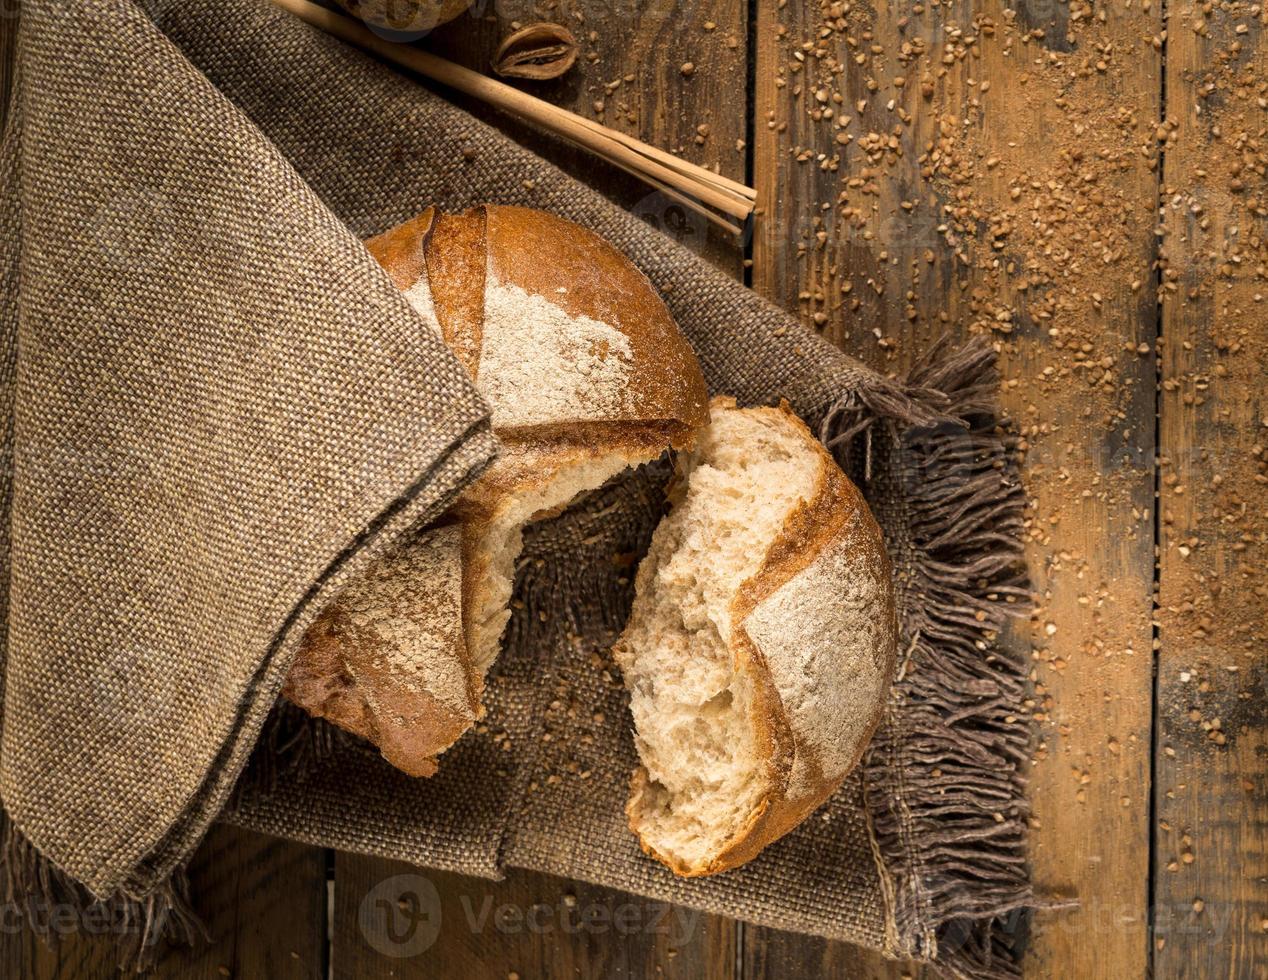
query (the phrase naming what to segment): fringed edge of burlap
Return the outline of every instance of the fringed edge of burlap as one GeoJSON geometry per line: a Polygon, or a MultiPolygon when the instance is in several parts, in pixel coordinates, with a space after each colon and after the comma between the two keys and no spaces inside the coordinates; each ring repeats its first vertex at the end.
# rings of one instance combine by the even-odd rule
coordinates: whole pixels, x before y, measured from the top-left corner
{"type": "Polygon", "coordinates": [[[116,946],[121,971],[141,973],[151,967],[167,942],[193,947],[210,941],[208,930],[191,905],[188,878],[183,868],[177,870],[158,888],[141,899],[118,892],[105,899],[96,898],[79,883],[59,870],[20,832],[4,810],[0,808],[0,875],[2,879],[5,914],[15,915],[47,943],[54,946],[64,935],[80,934],[112,936],[116,946]]]}
{"type": "Polygon", "coordinates": [[[871,469],[871,438],[885,438],[887,461],[896,468],[903,492],[893,495],[897,516],[886,529],[900,553],[909,572],[899,582],[905,642],[889,710],[863,761],[865,798],[887,900],[893,911],[893,954],[927,960],[947,976],[981,979],[1017,977],[1034,897],[1027,869],[1025,775],[1033,733],[1019,712],[1026,696],[1027,660],[994,641],[1009,619],[1026,613],[1032,597],[1023,555],[1023,526],[1026,497],[1018,475],[1015,439],[994,410],[998,389],[995,350],[983,339],[955,348],[945,341],[936,344],[908,375],[909,390],[936,392],[946,399],[940,409],[949,418],[935,425],[915,425],[887,419],[884,434],[875,433],[876,419],[838,411],[825,420],[824,442],[845,449],[865,428],[869,439],[861,467],[871,469]]]}
{"type": "Polygon", "coordinates": [[[284,780],[302,781],[345,748],[355,746],[370,752],[375,751],[369,742],[323,719],[313,717],[281,695],[266,719],[246,769],[233,790],[228,805],[230,809],[236,808],[253,793],[269,794],[284,780]]]}
{"type": "MultiPolygon", "coordinates": [[[[994,411],[997,383],[994,349],[977,339],[959,348],[939,341],[902,381],[879,379],[837,400],[823,416],[818,435],[866,488],[879,455],[902,471],[900,539],[877,509],[908,576],[897,583],[903,602],[901,665],[888,712],[863,762],[866,805],[887,905],[891,908],[890,954],[924,960],[950,977],[989,980],[1015,978],[1029,910],[1037,907],[1027,874],[1025,770],[1032,733],[1015,715],[1026,696],[1027,662],[993,643],[1008,619],[1026,610],[1030,596],[1022,553],[1022,523],[1026,501],[1013,456],[1015,442],[994,411]]],[[[180,869],[151,894],[139,899],[119,894],[100,900],[48,862],[0,810],[0,867],[6,904],[50,943],[87,921],[103,922],[118,941],[121,968],[139,972],[152,965],[165,942],[194,946],[210,938],[191,905],[187,875],[180,869]]],[[[246,793],[270,791],[281,779],[302,779],[348,742],[372,753],[369,744],[281,699],[270,716],[230,806],[246,793]]]]}

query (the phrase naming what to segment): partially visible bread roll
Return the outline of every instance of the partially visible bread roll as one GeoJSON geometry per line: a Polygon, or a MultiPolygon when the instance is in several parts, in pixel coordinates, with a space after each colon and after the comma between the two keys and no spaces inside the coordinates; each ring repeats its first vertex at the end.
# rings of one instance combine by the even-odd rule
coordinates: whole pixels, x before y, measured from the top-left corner
{"type": "Polygon", "coordinates": [[[641,765],[634,775],[626,814],[645,851],[682,876],[702,876],[737,867],[798,824],[833,793],[857,762],[881,715],[895,662],[896,624],[890,569],[878,526],[858,491],[807,429],[786,407],[739,410],[731,399],[714,399],[711,420],[694,452],[680,456],[681,481],[671,511],[655,531],[649,554],[639,567],[632,616],[614,651],[629,692],[641,765]]]}
{"type": "Polygon", "coordinates": [[[426,32],[459,16],[472,5],[473,0],[338,0],[339,5],[369,25],[400,33],[415,34],[426,32]]]}
{"type": "Polygon", "coordinates": [[[282,691],[290,700],[375,743],[387,760],[413,776],[433,775],[435,746],[451,744],[475,721],[480,705],[461,625],[463,584],[461,527],[451,525],[422,532],[403,547],[371,564],[364,574],[349,584],[311,626],[282,691]]]}
{"type": "MultiPolygon", "coordinates": [[[[688,448],[707,418],[707,392],[697,359],[653,287],[629,261],[592,233],[553,215],[521,208],[488,206],[451,216],[432,209],[366,243],[429,328],[439,334],[467,368],[489,405],[503,453],[449,512],[461,538],[462,593],[460,609],[412,619],[392,641],[407,653],[373,673],[366,666],[386,663],[360,633],[322,626],[341,618],[342,595],[311,631],[299,653],[286,692],[300,707],[375,741],[392,764],[417,775],[434,771],[434,757],[453,743],[478,715],[484,676],[499,653],[525,524],[552,515],[629,467],[658,458],[669,448],[688,448]],[[384,718],[385,692],[401,693],[403,680],[392,675],[393,664],[436,657],[458,660],[445,638],[460,625],[472,710],[455,713],[429,694],[409,713],[394,707],[394,719],[384,718]],[[391,722],[407,716],[416,730],[412,739],[384,744],[385,733],[398,734],[391,722]],[[332,675],[352,680],[338,684],[315,681],[332,675]]],[[[401,589],[424,589],[425,565],[400,556],[391,567],[401,589]]],[[[355,597],[361,606],[372,601],[362,592],[355,597]]],[[[426,541],[405,546],[427,549],[426,541]]]]}

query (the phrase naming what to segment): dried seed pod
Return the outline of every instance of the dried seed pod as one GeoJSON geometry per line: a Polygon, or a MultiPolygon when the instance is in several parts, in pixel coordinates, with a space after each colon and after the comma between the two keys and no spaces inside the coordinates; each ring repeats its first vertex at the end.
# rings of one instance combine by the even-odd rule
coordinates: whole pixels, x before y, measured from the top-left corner
{"type": "Polygon", "coordinates": [[[541,22],[528,25],[506,37],[497,50],[492,65],[494,71],[501,76],[541,80],[559,77],[569,70],[578,58],[578,44],[574,35],[564,26],[547,22],[541,22]]]}

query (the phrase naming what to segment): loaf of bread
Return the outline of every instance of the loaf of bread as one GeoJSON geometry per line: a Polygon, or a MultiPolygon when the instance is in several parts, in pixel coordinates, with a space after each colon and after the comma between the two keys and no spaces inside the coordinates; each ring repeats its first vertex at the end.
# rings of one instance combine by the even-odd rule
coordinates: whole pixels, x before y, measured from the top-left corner
{"type": "Polygon", "coordinates": [[[587,230],[550,214],[521,208],[485,206],[455,216],[429,210],[366,243],[429,329],[439,334],[468,370],[487,403],[503,452],[479,480],[467,488],[448,516],[453,528],[411,542],[337,597],[306,636],[283,692],[311,713],[373,740],[392,764],[416,776],[434,772],[435,758],[478,718],[484,677],[501,648],[524,524],[552,515],[626,469],[658,458],[669,448],[689,448],[708,414],[706,389],[697,359],[652,285],[625,257],[587,230]],[[401,608],[402,595],[435,593],[427,580],[442,563],[449,574],[457,553],[462,595],[401,608]],[[462,698],[453,676],[461,669],[468,681],[462,698]]]}
{"type": "Polygon", "coordinates": [[[649,554],[638,568],[632,616],[614,651],[630,695],[640,766],[633,776],[627,816],[645,851],[682,876],[708,875],[739,866],[791,829],[829,797],[859,760],[882,712],[895,663],[896,625],[890,568],[878,526],[858,491],[801,421],[786,408],[739,409],[729,399],[716,399],[696,450],[679,455],[680,481],[673,495],[673,509],[655,531],[649,554]]]}

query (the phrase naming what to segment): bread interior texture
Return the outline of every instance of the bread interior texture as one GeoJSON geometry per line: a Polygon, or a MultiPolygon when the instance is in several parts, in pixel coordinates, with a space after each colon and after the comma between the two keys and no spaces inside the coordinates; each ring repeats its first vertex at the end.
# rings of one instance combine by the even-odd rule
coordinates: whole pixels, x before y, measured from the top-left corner
{"type": "Polygon", "coordinates": [[[511,615],[510,608],[517,560],[522,550],[524,529],[530,523],[559,513],[571,503],[628,469],[657,457],[621,451],[599,457],[572,460],[555,468],[543,463],[543,479],[501,499],[487,520],[476,531],[472,558],[480,585],[473,596],[468,615],[468,646],[475,669],[486,674],[499,654],[502,636],[511,615]]]}
{"type": "Polygon", "coordinates": [[[682,871],[699,870],[742,830],[768,789],[766,749],[758,738],[754,680],[731,653],[733,601],[740,586],[757,572],[793,507],[814,493],[820,464],[799,433],[773,412],[750,412],[716,406],[695,453],[684,459],[685,493],[655,532],[649,554],[640,567],[632,617],[615,653],[630,694],[637,748],[646,777],[636,777],[629,817],[645,843],[682,871]]]}

